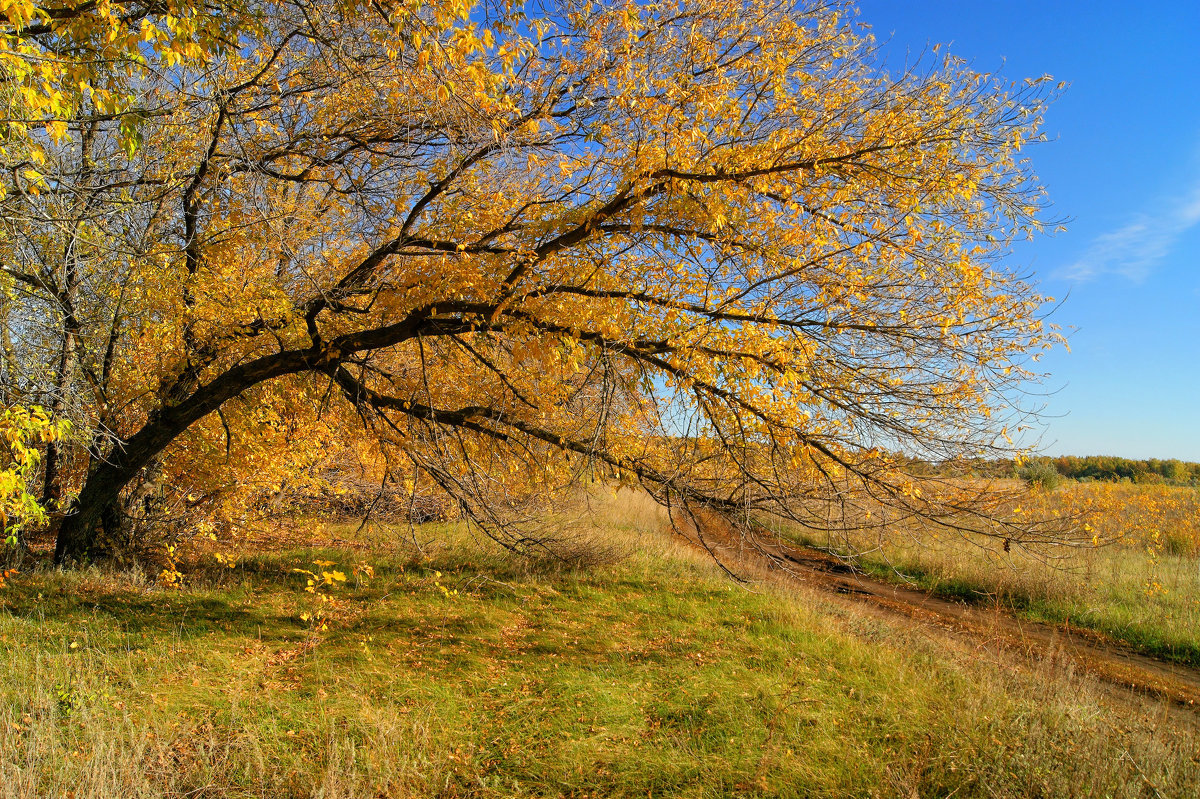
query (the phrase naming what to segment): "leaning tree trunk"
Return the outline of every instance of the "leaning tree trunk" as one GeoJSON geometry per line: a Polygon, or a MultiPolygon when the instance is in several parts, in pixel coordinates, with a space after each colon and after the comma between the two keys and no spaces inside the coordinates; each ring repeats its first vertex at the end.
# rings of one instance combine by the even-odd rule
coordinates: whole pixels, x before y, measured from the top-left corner
{"type": "Polygon", "coordinates": [[[93,552],[98,539],[99,527],[105,523],[119,502],[121,489],[137,474],[137,467],[115,463],[111,460],[104,463],[89,475],[80,494],[58,526],[54,561],[59,565],[87,559],[93,552]]]}
{"type": "Polygon", "coordinates": [[[190,426],[218,408],[226,401],[263,382],[286,375],[328,367],[328,353],[310,349],[278,352],[231,368],[210,382],[201,386],[180,402],[160,409],[152,414],[141,430],[123,442],[117,442],[86,478],[80,493],[59,525],[55,551],[55,563],[62,564],[83,560],[94,551],[106,510],[119,502],[121,492],[132,480],[190,426]]]}
{"type": "MultiPolygon", "coordinates": [[[[54,561],[61,565],[84,558],[96,547],[98,526],[107,507],[118,501],[122,490],[178,437],[193,424],[216,410],[225,402],[264,382],[290,375],[313,372],[334,376],[345,358],[357,351],[393,346],[416,337],[430,316],[422,309],[400,321],[380,328],[341,336],[323,344],[317,337],[311,348],[280,351],[231,367],[181,398],[154,411],[141,429],[123,442],[116,442],[87,477],[79,495],[59,526],[54,561]]],[[[173,390],[168,388],[164,395],[175,396],[173,390]]]]}

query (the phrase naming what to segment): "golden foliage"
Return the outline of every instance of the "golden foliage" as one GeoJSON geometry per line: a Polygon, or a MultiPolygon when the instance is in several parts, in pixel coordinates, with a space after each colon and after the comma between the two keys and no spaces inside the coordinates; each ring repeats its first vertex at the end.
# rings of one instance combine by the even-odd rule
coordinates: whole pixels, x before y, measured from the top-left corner
{"type": "MultiPolygon", "coordinates": [[[[709,505],[727,513],[780,512],[814,526],[837,524],[881,503],[932,518],[945,518],[884,453],[895,450],[933,459],[1006,448],[1007,417],[1033,357],[1054,340],[1038,313],[1045,299],[1001,261],[1013,239],[1036,231],[1043,198],[1019,152],[1036,134],[1045,92],[1039,80],[1013,87],[949,59],[892,75],[882,70],[869,37],[841,7],[801,2],[564,3],[542,10],[437,2],[424,5],[294,1],[231,7],[227,26],[244,21],[234,48],[194,15],[147,16],[136,51],[145,68],[123,85],[136,95],[138,148],[124,147],[119,125],[89,173],[108,216],[94,215],[92,294],[99,341],[108,333],[119,353],[100,388],[87,388],[85,421],[115,439],[82,489],[64,551],[81,546],[102,508],[154,459],[225,520],[241,516],[248,490],[312,479],[322,459],[366,434],[375,458],[398,485],[415,474],[453,494],[494,532],[513,508],[598,472],[647,485],[665,502],[709,505]]],[[[55,200],[42,194],[27,200],[27,219],[46,218],[55,200]]],[[[50,156],[56,186],[80,179],[81,172],[50,156]]]]}
{"type": "Polygon", "coordinates": [[[0,414],[0,529],[3,533],[6,545],[15,545],[21,531],[45,522],[47,512],[31,492],[29,484],[36,474],[40,458],[40,445],[60,438],[71,428],[67,422],[52,420],[42,408],[9,407],[0,414]]]}

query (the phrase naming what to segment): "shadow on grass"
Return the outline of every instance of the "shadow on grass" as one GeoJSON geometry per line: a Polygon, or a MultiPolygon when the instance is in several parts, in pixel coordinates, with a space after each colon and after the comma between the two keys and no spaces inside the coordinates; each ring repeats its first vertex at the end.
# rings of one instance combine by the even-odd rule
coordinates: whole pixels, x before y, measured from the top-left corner
{"type": "Polygon", "coordinates": [[[9,582],[0,596],[0,612],[32,624],[53,624],[97,630],[111,629],[124,635],[152,638],[169,635],[181,641],[217,632],[290,642],[307,634],[306,624],[299,617],[309,596],[305,591],[308,577],[293,570],[299,568],[315,569],[311,561],[320,557],[307,552],[285,557],[271,556],[246,559],[232,569],[215,562],[206,568],[184,567],[184,584],[179,587],[159,586],[139,575],[96,567],[76,571],[36,570],[9,582]]]}
{"type": "Polygon", "coordinates": [[[527,608],[525,603],[539,596],[547,581],[571,596],[588,589],[570,577],[588,571],[563,569],[560,565],[510,554],[483,553],[474,561],[468,553],[448,549],[378,555],[343,549],[321,547],[250,554],[220,563],[211,552],[196,551],[178,565],[184,579],[180,588],[161,585],[141,574],[98,565],[70,572],[41,567],[12,580],[0,595],[0,613],[58,636],[76,629],[87,630],[97,642],[106,638],[127,647],[151,646],[153,640],[168,637],[182,642],[214,634],[288,643],[311,636],[313,621],[305,617],[319,598],[306,591],[311,573],[340,572],[346,578],[325,590],[349,616],[337,625],[335,635],[397,637],[415,641],[429,638],[431,614],[437,615],[437,642],[455,647],[475,638],[495,639],[497,618],[507,617],[507,607],[527,608]],[[461,603],[460,594],[498,603],[485,612],[477,606],[460,605],[446,613],[436,610],[437,603],[461,603]]]}
{"type": "Polygon", "coordinates": [[[169,635],[180,640],[187,640],[218,631],[275,640],[291,640],[304,635],[304,626],[294,615],[245,604],[240,597],[221,597],[206,593],[191,593],[186,589],[172,592],[90,588],[86,593],[39,591],[35,582],[19,592],[10,592],[0,603],[0,609],[12,617],[35,624],[56,623],[64,626],[88,629],[106,629],[127,636],[154,638],[169,635]]]}

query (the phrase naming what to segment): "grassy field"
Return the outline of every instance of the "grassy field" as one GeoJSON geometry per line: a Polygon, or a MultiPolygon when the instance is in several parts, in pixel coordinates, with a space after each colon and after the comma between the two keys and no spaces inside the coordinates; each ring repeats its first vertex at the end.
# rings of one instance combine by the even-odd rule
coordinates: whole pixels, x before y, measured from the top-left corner
{"type": "Polygon", "coordinates": [[[787,796],[1193,796],[1200,793],[1200,730],[1155,703],[1111,695],[1049,663],[1012,668],[985,649],[958,644],[765,584],[738,586],[705,558],[667,539],[656,511],[627,493],[602,507],[591,544],[599,555],[587,569],[511,557],[449,525],[420,529],[423,551],[400,544],[362,548],[291,549],[219,564],[210,556],[180,567],[183,588],[168,588],[137,574],[36,572],[19,575],[0,591],[0,774],[0,797],[787,796]],[[347,577],[307,592],[308,576],[296,569],[347,577]]]}
{"type": "MultiPolygon", "coordinates": [[[[884,537],[849,541],[850,548],[865,553],[861,563],[874,575],[894,580],[906,580],[941,594],[977,603],[999,604],[1032,619],[1073,624],[1102,633],[1152,655],[1200,667],[1200,490],[1188,487],[1066,481],[1054,491],[1033,491],[1026,502],[1026,512],[1072,515],[1095,534],[1095,545],[1004,549],[1002,541],[985,537],[945,536],[933,542],[927,537],[917,541],[896,529],[884,537]]],[[[791,535],[804,543],[844,550],[847,542],[791,535]]]]}

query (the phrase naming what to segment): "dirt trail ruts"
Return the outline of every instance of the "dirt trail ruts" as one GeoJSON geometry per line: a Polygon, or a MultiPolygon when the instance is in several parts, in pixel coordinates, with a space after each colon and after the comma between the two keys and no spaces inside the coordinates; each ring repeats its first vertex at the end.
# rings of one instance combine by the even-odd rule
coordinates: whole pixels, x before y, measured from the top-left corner
{"type": "Polygon", "coordinates": [[[833,556],[811,548],[775,541],[717,541],[705,530],[705,547],[750,564],[766,567],[773,574],[795,580],[809,587],[835,595],[850,603],[869,606],[889,616],[900,617],[954,634],[992,643],[1025,656],[1058,657],[1073,663],[1075,668],[1114,685],[1164,699],[1200,714],[1200,670],[1152,658],[1089,630],[1022,619],[999,608],[984,608],[937,597],[924,591],[875,579],[854,570],[849,564],[833,556]]]}

